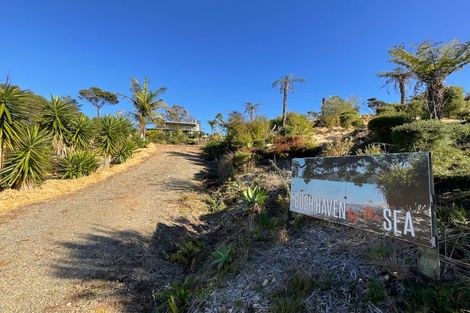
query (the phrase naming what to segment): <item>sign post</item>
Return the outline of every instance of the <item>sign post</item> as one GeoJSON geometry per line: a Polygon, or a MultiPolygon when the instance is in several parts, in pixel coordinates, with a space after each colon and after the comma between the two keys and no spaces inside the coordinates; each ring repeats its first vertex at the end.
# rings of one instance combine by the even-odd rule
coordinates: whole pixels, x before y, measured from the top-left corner
{"type": "Polygon", "coordinates": [[[433,182],[430,153],[399,153],[368,156],[323,157],[296,159],[292,160],[292,182],[290,208],[291,211],[365,230],[413,243],[419,246],[418,268],[424,274],[433,278],[439,278],[440,271],[437,238],[437,230],[433,205],[433,182]]]}

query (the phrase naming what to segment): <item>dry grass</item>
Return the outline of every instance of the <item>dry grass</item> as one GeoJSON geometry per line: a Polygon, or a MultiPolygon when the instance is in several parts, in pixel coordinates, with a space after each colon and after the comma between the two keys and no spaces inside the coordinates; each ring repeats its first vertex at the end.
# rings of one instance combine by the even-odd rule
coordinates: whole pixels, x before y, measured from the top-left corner
{"type": "Polygon", "coordinates": [[[20,191],[9,189],[0,192],[0,214],[5,213],[19,207],[49,200],[78,191],[89,186],[105,180],[114,175],[122,172],[140,163],[148,157],[156,153],[158,149],[156,144],[150,144],[148,147],[137,151],[133,157],[122,164],[117,164],[106,170],[101,169],[91,175],[72,180],[68,180],[54,179],[48,180],[38,187],[33,189],[20,191]]]}

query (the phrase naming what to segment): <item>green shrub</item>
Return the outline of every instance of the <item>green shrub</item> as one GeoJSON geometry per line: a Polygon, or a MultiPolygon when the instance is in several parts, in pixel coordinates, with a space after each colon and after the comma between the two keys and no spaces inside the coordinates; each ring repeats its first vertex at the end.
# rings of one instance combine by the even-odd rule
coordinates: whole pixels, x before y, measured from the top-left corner
{"type": "Polygon", "coordinates": [[[18,127],[18,134],[17,141],[12,151],[8,153],[3,167],[0,171],[0,185],[11,187],[18,189],[30,189],[36,184],[41,183],[50,172],[51,166],[49,159],[50,143],[50,135],[44,130],[40,130],[38,126],[30,127],[26,126],[18,127]]]}
{"type": "Polygon", "coordinates": [[[137,148],[139,148],[139,149],[148,147],[148,142],[149,144],[148,138],[145,139],[141,138],[139,134],[134,134],[131,139],[137,148]]]}
{"type": "Polygon", "coordinates": [[[328,143],[324,150],[323,151],[323,156],[331,157],[334,156],[342,156],[349,155],[351,150],[354,145],[353,141],[347,138],[345,139],[339,139],[335,140],[332,142],[328,143]]]}
{"type": "Polygon", "coordinates": [[[213,160],[218,160],[221,156],[227,152],[227,141],[211,140],[203,147],[203,152],[205,153],[205,157],[210,160],[215,161],[213,160]]]}
{"type": "Polygon", "coordinates": [[[242,192],[242,199],[246,205],[247,205],[251,208],[256,207],[256,208],[260,208],[264,205],[268,198],[268,195],[266,191],[258,187],[253,187],[255,188],[248,188],[242,192]]]}
{"type": "Polygon", "coordinates": [[[341,113],[340,116],[340,126],[344,128],[359,127],[363,126],[364,124],[358,111],[354,110],[350,110],[352,111],[346,111],[341,113]]]}
{"type": "Polygon", "coordinates": [[[387,296],[386,290],[382,282],[376,279],[373,278],[368,280],[367,287],[365,298],[366,300],[370,301],[375,304],[379,304],[383,302],[384,302],[387,296]]]}
{"type": "Polygon", "coordinates": [[[75,179],[80,177],[87,176],[96,171],[99,165],[99,161],[95,155],[92,151],[77,151],[70,153],[65,157],[58,160],[58,168],[57,172],[59,177],[63,179],[75,179]]]}
{"type": "Polygon", "coordinates": [[[404,106],[406,105],[396,104],[385,104],[376,109],[376,114],[379,115],[388,114],[393,113],[404,112],[406,107],[404,106]]]}
{"type": "MultiPolygon", "coordinates": [[[[347,99],[346,100],[338,96],[331,96],[323,102],[321,110],[320,121],[327,127],[337,127],[342,125],[341,116],[346,113],[349,117],[344,117],[343,122],[346,126],[348,121],[350,121],[350,117],[354,118],[352,111],[353,112],[358,112],[357,99],[353,98],[347,99]]],[[[351,122],[351,126],[353,126],[352,121],[351,122]]]]}
{"type": "Polygon", "coordinates": [[[186,266],[192,265],[195,261],[198,256],[201,252],[204,246],[203,241],[194,239],[189,239],[191,240],[186,240],[176,244],[177,250],[169,255],[169,259],[170,261],[179,263],[186,266]]]}
{"type": "Polygon", "coordinates": [[[271,306],[272,312],[276,313],[305,312],[304,301],[312,292],[314,288],[318,287],[312,276],[304,272],[298,271],[292,273],[286,284],[285,288],[274,292],[271,298],[271,306]]]}
{"type": "Polygon", "coordinates": [[[404,299],[401,305],[405,312],[453,313],[460,312],[467,312],[470,308],[470,286],[466,283],[461,282],[457,283],[447,282],[422,282],[410,281],[405,286],[404,299]]]}
{"type": "Polygon", "coordinates": [[[422,121],[416,121],[398,126],[393,128],[391,134],[392,142],[398,146],[402,151],[426,151],[431,149],[436,142],[446,139],[445,124],[436,120],[426,120],[422,121]]]}
{"type": "Polygon", "coordinates": [[[188,278],[184,282],[177,284],[173,284],[170,290],[164,293],[163,295],[166,300],[166,309],[164,305],[157,308],[157,312],[181,313],[185,313],[189,311],[190,306],[193,295],[189,286],[190,282],[188,278]]]}
{"type": "Polygon", "coordinates": [[[470,153],[468,149],[470,134],[470,125],[454,124],[446,124],[442,122],[434,120],[426,120],[409,123],[393,128],[392,133],[393,142],[403,151],[432,151],[433,171],[436,176],[463,176],[470,175],[470,153]]]}
{"type": "Polygon", "coordinates": [[[233,153],[232,162],[234,170],[243,172],[255,166],[255,157],[256,155],[250,152],[244,151],[237,151],[233,153]]]}
{"type": "Polygon", "coordinates": [[[398,126],[408,123],[412,122],[413,118],[409,114],[403,113],[387,113],[389,114],[379,115],[370,120],[368,124],[368,128],[372,135],[372,137],[375,141],[383,143],[392,143],[391,132],[392,128],[398,126]]]}
{"type": "Polygon", "coordinates": [[[298,313],[303,312],[303,299],[298,298],[291,296],[281,297],[283,296],[277,296],[279,297],[274,297],[271,301],[271,309],[273,313],[289,313],[296,312],[298,313]]]}
{"type": "Polygon", "coordinates": [[[138,147],[133,139],[129,139],[123,143],[113,154],[113,163],[118,164],[124,163],[126,161],[131,158],[138,147]]]}
{"type": "Polygon", "coordinates": [[[378,143],[373,143],[368,145],[362,149],[356,151],[356,155],[374,155],[383,154],[384,152],[382,148],[382,144],[378,143]]]}
{"type": "MultiPolygon", "coordinates": [[[[311,140],[313,133],[313,129],[314,123],[305,115],[299,113],[293,112],[288,112],[286,116],[286,126],[283,130],[283,135],[290,137],[298,137],[303,139],[307,141],[311,140]]],[[[282,116],[279,117],[271,121],[272,127],[277,129],[281,129],[282,125],[282,116]]]]}
{"type": "Polygon", "coordinates": [[[212,264],[216,267],[218,271],[225,271],[229,268],[232,263],[234,259],[235,252],[234,248],[230,245],[226,245],[224,244],[216,249],[212,254],[212,258],[213,258],[212,264]]]}

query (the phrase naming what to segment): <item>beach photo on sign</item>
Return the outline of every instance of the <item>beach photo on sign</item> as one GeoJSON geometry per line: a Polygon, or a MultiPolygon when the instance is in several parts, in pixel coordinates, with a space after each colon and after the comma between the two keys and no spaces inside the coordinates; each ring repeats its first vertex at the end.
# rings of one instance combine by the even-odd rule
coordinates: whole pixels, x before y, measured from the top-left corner
{"type": "Polygon", "coordinates": [[[293,174],[291,203],[290,207],[292,211],[375,232],[431,247],[432,231],[429,162],[429,155],[425,153],[401,153],[370,156],[358,156],[294,159],[292,167],[293,174]]]}

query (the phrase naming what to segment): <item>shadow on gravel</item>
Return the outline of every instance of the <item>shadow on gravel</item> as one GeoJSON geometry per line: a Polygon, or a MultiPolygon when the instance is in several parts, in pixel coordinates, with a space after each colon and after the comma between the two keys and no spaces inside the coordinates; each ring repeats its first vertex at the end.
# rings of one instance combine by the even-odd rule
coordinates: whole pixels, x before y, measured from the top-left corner
{"type": "MultiPolygon", "coordinates": [[[[179,225],[167,225],[159,223],[152,237],[146,237],[139,233],[132,231],[118,231],[97,226],[92,233],[84,235],[78,242],[64,242],[58,243],[68,249],[68,256],[53,264],[53,272],[56,277],[64,279],[77,279],[81,281],[82,287],[86,289],[89,281],[91,290],[96,281],[108,282],[98,295],[112,301],[117,300],[123,307],[123,312],[150,312],[156,307],[152,295],[152,291],[156,292],[175,281],[179,280],[183,273],[183,268],[177,264],[168,261],[164,253],[170,249],[173,242],[187,232],[186,227],[179,225]]],[[[82,300],[89,300],[89,293],[83,290],[79,293],[87,295],[87,299],[82,300]]],[[[80,294],[72,295],[72,299],[81,299],[80,294]]]]}
{"type": "Polygon", "coordinates": [[[113,303],[117,301],[122,307],[122,312],[153,312],[162,303],[156,303],[154,296],[172,284],[181,280],[190,269],[168,260],[168,254],[177,251],[176,243],[189,238],[196,238],[203,239],[207,248],[214,246],[220,236],[215,226],[222,220],[227,218],[226,213],[218,212],[205,215],[201,217],[202,224],[195,225],[183,217],[178,218],[171,224],[158,223],[152,236],[145,236],[133,231],[120,231],[107,228],[96,225],[91,233],[84,235],[76,242],[58,242],[69,251],[67,256],[56,262],[52,267],[53,273],[57,278],[79,280],[81,290],[70,296],[70,301],[93,301],[93,296],[103,298],[113,303]],[[101,290],[97,292],[96,287],[97,282],[103,282],[101,290]]]}

